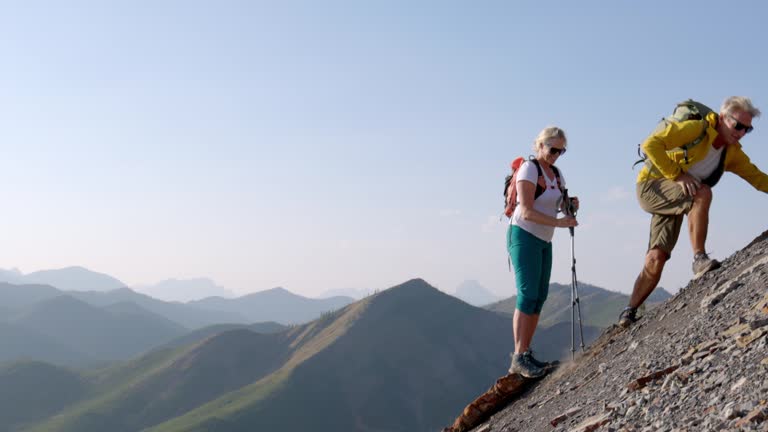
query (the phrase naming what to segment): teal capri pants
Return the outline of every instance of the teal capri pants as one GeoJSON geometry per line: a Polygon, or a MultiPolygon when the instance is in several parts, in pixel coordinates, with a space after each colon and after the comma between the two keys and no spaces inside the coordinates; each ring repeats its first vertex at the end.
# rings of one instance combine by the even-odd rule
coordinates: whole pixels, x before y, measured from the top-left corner
{"type": "Polygon", "coordinates": [[[540,239],[516,225],[510,225],[507,232],[507,248],[515,274],[517,293],[516,308],[526,314],[539,314],[547,297],[552,264],[552,243],[540,239]]]}

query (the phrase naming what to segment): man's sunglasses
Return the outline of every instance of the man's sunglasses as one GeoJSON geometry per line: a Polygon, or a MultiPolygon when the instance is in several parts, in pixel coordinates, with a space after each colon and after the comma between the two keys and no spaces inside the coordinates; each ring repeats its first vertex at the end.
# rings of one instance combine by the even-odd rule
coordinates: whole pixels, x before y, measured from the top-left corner
{"type": "Polygon", "coordinates": [[[565,154],[566,150],[566,148],[562,148],[550,147],[548,145],[548,151],[550,155],[561,155],[565,154]]]}
{"type": "Polygon", "coordinates": [[[753,130],[753,126],[748,126],[740,122],[734,117],[730,114],[729,116],[735,123],[734,129],[738,131],[745,131],[745,135],[749,133],[753,130]]]}

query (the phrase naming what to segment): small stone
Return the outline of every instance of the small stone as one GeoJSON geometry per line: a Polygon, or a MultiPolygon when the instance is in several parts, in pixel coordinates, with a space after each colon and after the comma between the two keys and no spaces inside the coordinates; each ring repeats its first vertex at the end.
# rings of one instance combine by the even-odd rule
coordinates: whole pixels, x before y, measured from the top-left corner
{"type": "Polygon", "coordinates": [[[581,412],[582,408],[580,407],[574,407],[570,409],[565,413],[568,417],[572,417],[578,413],[581,412]]]}
{"type": "Polygon", "coordinates": [[[768,330],[760,328],[762,329],[753,330],[750,334],[738,338],[736,344],[738,346],[741,348],[745,348],[751,344],[751,343],[765,335],[768,331],[768,330]]]}
{"type": "Polygon", "coordinates": [[[699,360],[710,355],[710,352],[708,351],[700,351],[693,355],[693,360],[699,360]]]}
{"type": "Polygon", "coordinates": [[[714,383],[716,386],[720,386],[721,385],[726,381],[727,381],[727,376],[723,373],[719,375],[718,375],[714,383]]]}
{"type": "Polygon", "coordinates": [[[768,319],[760,319],[749,323],[750,328],[753,330],[766,326],[768,326],[768,319]]]}
{"type": "Polygon", "coordinates": [[[611,422],[611,418],[610,414],[604,414],[602,415],[594,416],[587,419],[573,429],[571,429],[571,432],[589,432],[594,431],[606,424],[611,422]]]}
{"type": "Polygon", "coordinates": [[[740,388],[747,382],[747,378],[745,377],[743,377],[733,385],[730,390],[731,392],[735,392],[736,391],[740,388]]]}
{"type": "Polygon", "coordinates": [[[719,341],[715,340],[711,340],[703,342],[694,348],[697,351],[703,351],[707,350],[708,351],[715,347],[719,344],[719,341]]]}
{"type": "Polygon", "coordinates": [[[737,427],[741,428],[749,424],[749,423],[762,421],[766,419],[766,412],[763,406],[759,406],[752,411],[747,414],[743,419],[739,420],[736,424],[737,427]]]}
{"type": "Polygon", "coordinates": [[[555,427],[562,422],[567,419],[568,416],[564,413],[550,420],[550,422],[551,426],[555,427]]]}

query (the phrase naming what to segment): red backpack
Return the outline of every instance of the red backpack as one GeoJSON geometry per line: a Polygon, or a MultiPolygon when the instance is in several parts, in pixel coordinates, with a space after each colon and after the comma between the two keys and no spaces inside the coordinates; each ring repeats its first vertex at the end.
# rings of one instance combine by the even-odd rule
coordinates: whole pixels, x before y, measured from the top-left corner
{"type": "MultiPolygon", "coordinates": [[[[518,203],[516,183],[517,183],[517,174],[521,165],[527,160],[522,157],[518,157],[511,162],[511,174],[506,176],[503,194],[505,198],[505,215],[510,219],[518,203]]],[[[528,159],[536,166],[538,174],[538,179],[534,196],[534,200],[543,194],[547,187],[540,163],[534,158],[528,159]]],[[[562,190],[559,171],[553,164],[552,168],[555,175],[558,188],[562,190]]]]}

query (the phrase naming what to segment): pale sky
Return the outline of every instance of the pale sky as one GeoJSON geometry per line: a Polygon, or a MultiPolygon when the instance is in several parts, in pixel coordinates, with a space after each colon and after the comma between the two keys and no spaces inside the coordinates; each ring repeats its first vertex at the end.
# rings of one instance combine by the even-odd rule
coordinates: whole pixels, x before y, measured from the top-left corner
{"type": "MultiPolygon", "coordinates": [[[[636,147],[678,101],[693,97],[716,108],[728,95],[746,95],[768,115],[768,64],[762,47],[768,36],[763,2],[617,2],[405,1],[330,1],[17,1],[0,3],[0,198],[0,268],[19,268],[23,273],[75,265],[112,275],[131,285],[171,278],[209,277],[238,294],[280,286],[308,297],[337,288],[382,289],[418,276],[450,293],[464,279],[475,279],[501,297],[515,295],[514,279],[507,269],[501,192],[510,159],[527,154],[538,131],[551,123],[567,130],[570,151],[557,163],[582,204],[575,240],[578,280],[629,293],[646,251],[649,217],[638,206],[634,194],[636,147]]],[[[715,189],[708,246],[714,257],[724,259],[766,229],[767,196],[730,173],[715,189]]],[[[660,284],[674,293],[691,278],[691,246],[684,231],[660,284]]],[[[565,228],[554,237],[553,282],[570,283],[570,239],[565,228]]],[[[768,151],[764,117],[742,142],[754,163],[768,172],[768,151]]]]}

